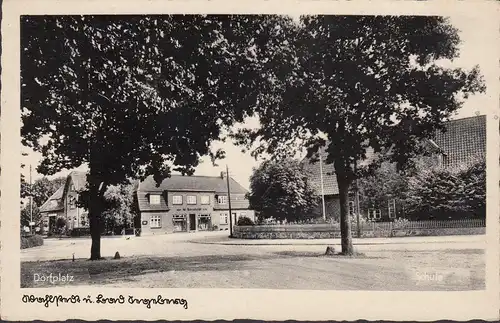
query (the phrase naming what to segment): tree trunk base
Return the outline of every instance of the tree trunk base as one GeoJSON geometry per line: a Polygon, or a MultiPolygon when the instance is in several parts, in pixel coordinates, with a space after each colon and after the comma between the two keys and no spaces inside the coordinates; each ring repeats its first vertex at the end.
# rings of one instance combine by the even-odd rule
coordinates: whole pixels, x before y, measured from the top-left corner
{"type": "Polygon", "coordinates": [[[94,261],[104,260],[107,258],[101,257],[97,257],[99,258],[90,258],[87,260],[94,261]]]}
{"type": "Polygon", "coordinates": [[[355,258],[366,258],[366,256],[365,254],[353,251],[348,253],[342,252],[335,252],[335,247],[331,246],[327,246],[327,248],[325,254],[327,256],[333,256],[355,258]]]}

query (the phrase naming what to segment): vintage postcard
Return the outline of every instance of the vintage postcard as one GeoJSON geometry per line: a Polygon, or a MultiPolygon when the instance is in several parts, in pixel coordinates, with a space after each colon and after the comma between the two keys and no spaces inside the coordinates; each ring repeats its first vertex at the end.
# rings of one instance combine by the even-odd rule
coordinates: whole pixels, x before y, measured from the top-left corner
{"type": "Polygon", "coordinates": [[[229,319],[294,320],[378,320],[499,319],[499,73],[498,8],[494,1],[430,2],[414,1],[294,1],[17,1],[3,3],[2,38],[1,150],[1,317],[6,320],[123,319],[158,320],[229,319]]]}

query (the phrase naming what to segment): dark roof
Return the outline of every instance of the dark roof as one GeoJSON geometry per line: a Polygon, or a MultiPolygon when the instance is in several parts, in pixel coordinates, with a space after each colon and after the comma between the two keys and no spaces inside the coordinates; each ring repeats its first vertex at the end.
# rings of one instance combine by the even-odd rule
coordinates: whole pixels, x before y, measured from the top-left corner
{"type": "MultiPolygon", "coordinates": [[[[140,183],[138,187],[138,191],[149,192],[176,191],[210,192],[227,192],[227,179],[219,176],[195,176],[171,175],[171,177],[164,179],[158,188],[152,176],[150,176],[140,183]]],[[[230,185],[231,193],[238,194],[244,194],[248,191],[238,183],[234,179],[230,178],[230,185]]]]}
{"type": "Polygon", "coordinates": [[[446,160],[447,166],[456,165],[467,163],[472,159],[479,156],[484,157],[486,154],[486,116],[484,115],[460,119],[452,120],[446,123],[446,132],[437,132],[434,140],[439,147],[441,148],[446,156],[446,160]]]}
{"type": "MultiPolygon", "coordinates": [[[[448,130],[443,132],[438,131],[433,140],[439,147],[439,149],[446,155],[447,165],[448,166],[466,163],[471,159],[479,155],[484,157],[486,153],[486,116],[477,116],[474,117],[452,120],[445,123],[445,128],[448,130]]],[[[338,186],[333,164],[327,164],[323,163],[323,190],[325,195],[334,195],[339,194],[338,186]]],[[[310,172],[311,183],[319,194],[321,194],[321,185],[320,162],[312,163],[309,159],[305,158],[302,162],[303,168],[310,172]]],[[[373,150],[367,152],[367,159],[363,162],[368,162],[374,158],[373,150]]],[[[326,160],[327,154],[322,152],[322,161],[326,160]]]]}
{"type": "MultiPolygon", "coordinates": [[[[325,161],[328,153],[321,152],[320,154],[322,161],[323,189],[324,195],[335,195],[339,193],[339,191],[336,176],[334,173],[335,171],[333,164],[326,164],[325,161]]],[[[310,175],[311,184],[315,189],[318,194],[321,194],[321,181],[320,162],[317,160],[314,164],[311,160],[306,158],[302,162],[303,167],[310,175]]]]}
{"type": "MultiPolygon", "coordinates": [[[[227,194],[227,179],[219,176],[195,176],[171,175],[171,177],[164,179],[158,187],[152,176],[147,177],[144,181],[140,182],[137,189],[137,193],[139,208],[140,212],[149,211],[163,211],[169,209],[163,195],[160,199],[160,205],[151,205],[148,201],[148,193],[157,193],[167,191],[176,192],[206,192],[227,194]]],[[[249,201],[243,197],[248,191],[238,183],[234,179],[230,178],[231,204],[234,209],[247,209],[249,206],[249,201]]],[[[223,207],[217,203],[213,204],[214,209],[227,209],[227,203],[223,207]]]]}
{"type": "Polygon", "coordinates": [[[40,208],[40,212],[52,212],[62,210],[64,207],[63,203],[63,199],[64,185],[62,185],[57,191],[52,194],[49,198],[40,208]]]}
{"type": "MultiPolygon", "coordinates": [[[[169,208],[163,194],[160,198],[160,204],[156,205],[150,204],[148,198],[149,193],[159,193],[157,192],[153,192],[137,191],[137,197],[139,210],[142,212],[167,211],[169,208]]],[[[232,210],[249,209],[249,202],[242,193],[231,193],[231,204],[232,210]]],[[[213,206],[213,210],[228,210],[228,205],[227,203],[223,205],[217,203],[217,201],[211,201],[213,206]]],[[[214,198],[215,192],[208,192],[211,194],[211,198],[214,198]]],[[[174,208],[177,206],[170,206],[170,208],[174,208]]]]}
{"type": "MultiPolygon", "coordinates": [[[[322,151],[320,155],[323,162],[322,164],[323,176],[323,189],[324,195],[334,195],[339,194],[339,190],[337,180],[335,173],[335,169],[333,164],[326,164],[325,162],[327,158],[327,153],[322,151]]],[[[320,165],[319,161],[313,162],[309,159],[305,158],[301,163],[305,170],[309,172],[311,181],[311,184],[315,189],[318,194],[321,194],[321,180],[320,165]]],[[[368,148],[366,154],[366,158],[359,164],[366,164],[371,162],[376,156],[372,148],[368,148]]]]}

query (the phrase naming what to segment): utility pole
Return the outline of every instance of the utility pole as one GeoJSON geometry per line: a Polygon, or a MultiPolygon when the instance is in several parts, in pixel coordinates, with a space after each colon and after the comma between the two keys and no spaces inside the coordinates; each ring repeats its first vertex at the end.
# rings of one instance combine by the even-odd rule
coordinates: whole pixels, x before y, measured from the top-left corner
{"type": "Polygon", "coordinates": [[[232,213],[231,202],[230,193],[230,189],[229,172],[228,165],[226,165],[226,177],[227,181],[228,199],[229,212],[230,228],[230,236],[232,239],[233,235],[233,228],[232,213]]]}
{"type": "MultiPolygon", "coordinates": [[[[361,238],[360,218],[360,214],[359,195],[359,182],[357,174],[356,174],[355,187],[356,185],[355,194],[356,211],[357,229],[357,234],[358,238],[361,238]]],[[[355,173],[358,173],[357,172],[357,160],[355,163],[355,173]]]]}
{"type": "Polygon", "coordinates": [[[30,222],[29,224],[30,228],[30,232],[32,235],[33,215],[33,201],[32,182],[32,166],[30,163],[29,185],[30,193],[30,222]]]}
{"type": "Polygon", "coordinates": [[[320,176],[321,186],[322,205],[322,212],[323,220],[327,221],[326,220],[326,210],[324,194],[324,185],[323,174],[322,155],[322,148],[320,148],[319,151],[320,176]]]}

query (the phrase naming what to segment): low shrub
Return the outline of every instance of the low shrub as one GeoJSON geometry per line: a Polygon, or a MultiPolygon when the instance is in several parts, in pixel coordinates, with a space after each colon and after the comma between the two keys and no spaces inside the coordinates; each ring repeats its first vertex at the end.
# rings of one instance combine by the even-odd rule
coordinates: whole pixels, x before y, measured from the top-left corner
{"type": "Polygon", "coordinates": [[[253,226],[254,224],[254,223],[250,218],[246,217],[240,217],[237,222],[237,225],[240,226],[253,226]]]}
{"type": "Polygon", "coordinates": [[[70,236],[72,237],[89,236],[90,234],[90,228],[75,228],[70,231],[70,236]]]}
{"type": "Polygon", "coordinates": [[[31,236],[21,237],[21,249],[31,248],[34,247],[41,246],[45,243],[44,242],[43,238],[39,235],[33,235],[31,236]]]}

